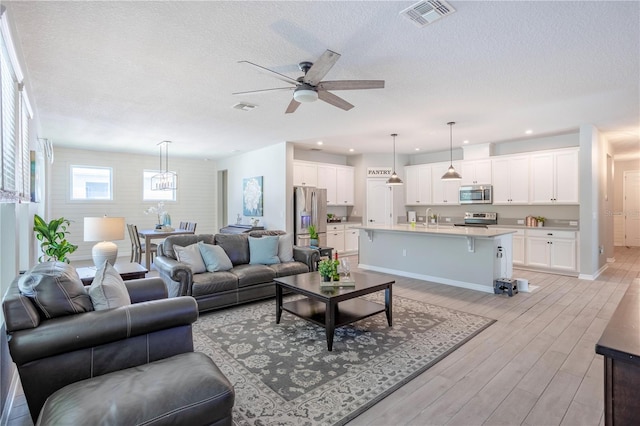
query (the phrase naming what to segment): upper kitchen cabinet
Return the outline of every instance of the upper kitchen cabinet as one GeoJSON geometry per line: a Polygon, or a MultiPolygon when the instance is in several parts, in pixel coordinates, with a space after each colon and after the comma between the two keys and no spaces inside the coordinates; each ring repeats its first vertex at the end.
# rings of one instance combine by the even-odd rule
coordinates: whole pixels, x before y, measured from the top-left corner
{"type": "MultiPolygon", "coordinates": [[[[460,181],[456,180],[442,180],[441,178],[447,171],[451,163],[438,163],[431,166],[432,175],[432,205],[440,205],[444,204],[449,205],[459,205],[459,193],[460,181]]],[[[453,162],[453,167],[459,171],[461,167],[459,162],[453,162]]]]}
{"type": "Polygon", "coordinates": [[[355,175],[354,168],[349,166],[342,166],[321,163],[317,165],[318,187],[327,189],[327,205],[346,206],[355,205],[355,175]]]}
{"type": "Polygon", "coordinates": [[[318,167],[316,163],[300,161],[293,161],[293,182],[294,186],[307,186],[316,187],[318,183],[318,167]]]}
{"type": "Polygon", "coordinates": [[[497,157],[492,160],[493,192],[493,204],[529,204],[529,155],[523,156],[511,156],[497,157]]]}
{"type": "Polygon", "coordinates": [[[531,155],[531,204],[577,204],[579,200],[579,162],[578,149],[573,148],[571,149],[552,151],[531,155]]]}
{"type": "Polygon", "coordinates": [[[488,185],[492,183],[492,166],[490,158],[485,160],[477,160],[463,161],[461,164],[460,173],[462,177],[461,185],[488,185]]]}
{"type": "Polygon", "coordinates": [[[427,165],[414,165],[404,167],[405,175],[405,204],[410,206],[419,205],[430,205],[432,201],[431,192],[432,181],[431,180],[431,167],[427,165]]]}

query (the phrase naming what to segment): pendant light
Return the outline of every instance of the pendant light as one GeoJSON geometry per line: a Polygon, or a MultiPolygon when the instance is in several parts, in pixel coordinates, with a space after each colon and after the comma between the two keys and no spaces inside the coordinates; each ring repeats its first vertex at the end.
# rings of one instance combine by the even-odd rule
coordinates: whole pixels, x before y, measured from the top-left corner
{"type": "Polygon", "coordinates": [[[449,122],[447,123],[450,127],[450,166],[447,171],[442,177],[441,180],[460,180],[462,179],[461,175],[457,172],[456,171],[452,164],[452,126],[457,123],[453,122],[449,122]]]}
{"type": "Polygon", "coordinates": [[[393,137],[393,166],[392,173],[391,177],[387,180],[386,184],[390,186],[396,186],[403,185],[403,183],[396,173],[395,168],[395,139],[398,135],[395,133],[390,135],[393,137]]]}
{"type": "Polygon", "coordinates": [[[161,172],[151,177],[151,190],[163,190],[165,191],[177,189],[177,175],[173,172],[169,171],[168,160],[168,146],[172,141],[163,141],[157,144],[160,145],[160,171],[161,172]],[[162,159],[163,147],[165,154],[165,168],[163,172],[162,159]]]}

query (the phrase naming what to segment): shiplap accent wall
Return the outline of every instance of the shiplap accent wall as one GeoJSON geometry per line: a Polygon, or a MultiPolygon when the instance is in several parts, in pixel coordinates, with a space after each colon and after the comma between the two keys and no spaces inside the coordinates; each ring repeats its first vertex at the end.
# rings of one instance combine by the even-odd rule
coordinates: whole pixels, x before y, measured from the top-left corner
{"type": "MultiPolygon", "coordinates": [[[[80,247],[70,258],[72,260],[91,259],[91,249],[96,242],[83,242],[83,227],[84,217],[95,217],[104,215],[118,217],[125,217],[125,222],[137,225],[139,229],[149,229],[155,226],[157,219],[155,215],[148,215],[143,212],[157,202],[142,202],[143,180],[143,170],[156,170],[159,166],[158,155],[152,156],[61,148],[55,148],[55,161],[52,166],[51,179],[47,186],[49,188],[48,201],[51,206],[51,217],[46,219],[65,217],[71,221],[69,240],[80,247]],[[113,201],[70,201],[70,169],[71,165],[110,167],[113,169],[113,201]]],[[[173,228],[181,221],[190,221],[197,222],[196,233],[216,233],[220,227],[216,215],[217,207],[217,169],[215,161],[169,157],[169,168],[178,174],[178,186],[176,202],[166,202],[165,206],[171,216],[173,228]]],[[[114,241],[118,246],[119,256],[130,255],[131,244],[128,234],[125,229],[125,240],[114,241]]]]}

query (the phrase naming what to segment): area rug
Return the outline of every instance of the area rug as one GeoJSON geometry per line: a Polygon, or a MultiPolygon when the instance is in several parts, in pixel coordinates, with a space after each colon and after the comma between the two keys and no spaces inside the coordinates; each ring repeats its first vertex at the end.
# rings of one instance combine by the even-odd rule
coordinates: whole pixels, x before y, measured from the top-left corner
{"type": "MultiPolygon", "coordinates": [[[[194,326],[194,338],[195,350],[203,352],[212,358],[233,385],[236,393],[233,420],[235,425],[342,425],[438,362],[494,322],[490,319],[401,297],[393,296],[393,326],[389,328],[384,313],[336,329],[332,353],[328,351],[324,329],[286,312],[282,316],[280,324],[275,323],[275,300],[202,314],[194,326]]],[[[384,304],[382,293],[366,296],[370,300],[384,304]]]]}

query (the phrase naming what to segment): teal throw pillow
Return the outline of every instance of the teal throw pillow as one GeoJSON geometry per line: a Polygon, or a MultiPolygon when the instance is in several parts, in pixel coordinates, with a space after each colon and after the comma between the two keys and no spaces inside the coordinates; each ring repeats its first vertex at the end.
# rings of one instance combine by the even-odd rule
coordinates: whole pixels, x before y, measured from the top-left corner
{"type": "Polygon", "coordinates": [[[207,244],[201,241],[200,240],[198,247],[208,272],[225,271],[232,269],[233,267],[232,263],[228,256],[222,247],[218,245],[207,244]]]}
{"type": "Polygon", "coordinates": [[[279,236],[263,236],[259,238],[249,237],[250,259],[250,264],[262,264],[267,265],[280,263],[280,259],[278,257],[278,248],[279,236]]]}

